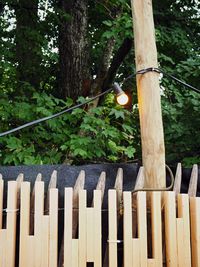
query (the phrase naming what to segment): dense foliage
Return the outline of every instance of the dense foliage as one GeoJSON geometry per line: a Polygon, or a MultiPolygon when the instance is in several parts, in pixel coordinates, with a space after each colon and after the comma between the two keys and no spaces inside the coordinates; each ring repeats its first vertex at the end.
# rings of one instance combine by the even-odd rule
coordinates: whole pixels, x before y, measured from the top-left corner
{"type": "MultiPolygon", "coordinates": [[[[85,35],[87,46],[85,53],[87,59],[83,63],[85,77],[82,81],[79,95],[85,97],[73,98],[73,85],[67,97],[60,85],[69,83],[69,80],[61,83],[63,67],[66,63],[63,59],[67,50],[61,49],[60,44],[65,45],[68,49],[68,44],[64,42],[62,31],[73,17],[62,4],[63,1],[50,0],[46,1],[42,0],[26,1],[4,0],[0,6],[0,133],[41,117],[50,115],[81,101],[86,97],[106,89],[115,80],[120,82],[135,70],[133,46],[123,46],[133,39],[130,1],[124,0],[80,1],[86,3],[87,11],[87,30],[85,35]]],[[[80,164],[90,162],[127,162],[141,159],[140,136],[135,79],[126,82],[123,87],[133,98],[125,109],[115,103],[114,95],[110,94],[92,107],[84,106],[60,117],[10,135],[0,138],[0,165],[39,164],[54,164],[64,162],[68,164],[80,164]]],[[[200,4],[194,0],[173,1],[175,0],[159,1],[153,1],[159,64],[166,71],[199,88],[200,66],[200,4]]],[[[200,95],[180,85],[166,77],[161,77],[161,90],[167,161],[171,163],[181,161],[187,166],[200,162],[200,95]]],[[[80,73],[74,73],[74,80],[72,84],[76,85],[76,80],[80,73]]]]}

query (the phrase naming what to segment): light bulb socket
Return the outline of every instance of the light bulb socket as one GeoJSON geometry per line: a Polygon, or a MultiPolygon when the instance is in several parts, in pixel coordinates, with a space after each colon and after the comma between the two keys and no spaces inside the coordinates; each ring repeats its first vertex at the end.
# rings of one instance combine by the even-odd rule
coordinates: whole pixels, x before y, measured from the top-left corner
{"type": "Polygon", "coordinates": [[[124,94],[124,92],[120,86],[116,81],[113,85],[113,89],[116,95],[118,96],[122,94],[124,94]]]}

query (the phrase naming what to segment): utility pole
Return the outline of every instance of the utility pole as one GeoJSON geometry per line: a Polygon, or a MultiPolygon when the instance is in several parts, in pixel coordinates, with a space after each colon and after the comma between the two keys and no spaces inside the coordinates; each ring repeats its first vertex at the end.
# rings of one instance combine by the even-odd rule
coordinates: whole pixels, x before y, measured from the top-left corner
{"type": "MultiPolygon", "coordinates": [[[[137,86],[140,122],[142,146],[142,157],[144,169],[145,181],[145,187],[152,188],[161,188],[166,187],[165,160],[165,152],[163,128],[159,81],[159,74],[155,72],[147,72],[144,74],[137,74],[137,86]]],[[[135,56],[136,64],[136,69],[137,71],[151,67],[158,67],[156,43],[155,42],[155,34],[153,17],[152,0],[132,0],[133,23],[134,27],[135,56]]]]}

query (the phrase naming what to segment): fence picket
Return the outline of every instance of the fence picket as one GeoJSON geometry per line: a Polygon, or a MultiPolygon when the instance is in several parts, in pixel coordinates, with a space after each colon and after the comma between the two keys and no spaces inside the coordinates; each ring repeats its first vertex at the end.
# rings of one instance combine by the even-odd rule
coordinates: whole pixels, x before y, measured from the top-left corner
{"type": "MultiPolygon", "coordinates": [[[[132,267],[133,265],[133,258],[132,254],[133,249],[132,242],[133,244],[132,231],[132,204],[131,193],[129,192],[124,192],[123,195],[124,213],[124,254],[124,267],[132,267]]],[[[139,251],[140,246],[139,246],[135,249],[138,249],[139,251]]]]}
{"type": "Polygon", "coordinates": [[[153,258],[154,258],[156,262],[154,265],[156,267],[162,267],[162,261],[163,263],[162,254],[162,227],[161,208],[161,193],[159,192],[152,192],[151,195],[151,212],[152,232],[152,250],[153,258]]]}
{"type": "Polygon", "coordinates": [[[176,267],[178,266],[177,259],[177,242],[176,223],[176,207],[175,192],[167,192],[164,194],[165,210],[165,232],[166,252],[166,261],[167,267],[176,267]]]}
{"type": "MultiPolygon", "coordinates": [[[[164,209],[164,218],[162,222],[161,192],[149,192],[148,202],[150,199],[150,214],[152,234],[152,257],[148,258],[147,211],[147,201],[146,192],[139,192],[133,196],[132,192],[123,192],[123,201],[121,201],[122,193],[122,172],[120,169],[117,188],[108,190],[108,246],[109,250],[108,260],[104,261],[104,267],[118,267],[118,251],[117,246],[118,240],[119,208],[123,215],[123,248],[124,254],[123,267],[161,267],[165,266],[162,253],[162,228],[165,228],[164,240],[166,244],[166,267],[200,267],[200,198],[185,194],[175,194],[179,192],[165,192],[163,197],[164,209]],[[137,217],[137,222],[133,214],[133,208],[137,217]],[[135,229],[138,229],[137,236],[135,238],[135,229]]],[[[32,204],[30,182],[25,182],[20,174],[17,181],[8,181],[7,210],[3,210],[3,198],[4,182],[0,176],[0,267],[15,267],[15,261],[19,258],[19,267],[58,267],[58,190],[55,183],[49,187],[46,205],[44,201],[44,182],[36,180],[34,190],[34,210],[31,210],[32,204]],[[18,207],[20,211],[19,244],[19,257],[16,254],[17,230],[16,226],[18,207]],[[34,211],[34,235],[31,232],[31,215],[34,211]],[[6,224],[5,229],[2,221],[3,212],[6,212],[6,224]],[[45,205],[49,208],[49,213],[44,209],[45,205]]],[[[65,188],[64,205],[64,267],[86,267],[89,262],[95,267],[102,267],[102,232],[102,203],[105,187],[105,173],[101,174],[97,187],[93,192],[92,207],[87,207],[87,191],[83,190],[85,175],[82,171],[80,180],[74,188],[65,188]],[[78,226],[78,238],[75,237],[78,226]]],[[[179,173],[181,169],[179,164],[179,173]]],[[[179,181],[177,184],[179,189],[179,181]]]]}
{"type": "Polygon", "coordinates": [[[179,194],[178,197],[178,217],[183,219],[183,227],[182,242],[184,245],[184,262],[185,266],[190,267],[191,267],[191,253],[190,234],[190,226],[189,203],[189,199],[187,194],[179,194]]]}
{"type": "Polygon", "coordinates": [[[5,241],[6,241],[5,247],[6,259],[6,267],[14,267],[15,265],[15,257],[16,237],[16,229],[17,209],[17,196],[18,192],[17,189],[18,189],[16,181],[9,181],[8,184],[8,191],[7,210],[7,218],[6,233],[6,237],[5,241]]]}
{"type": "Polygon", "coordinates": [[[108,242],[109,252],[109,266],[116,267],[117,267],[117,197],[116,190],[109,190],[108,195],[108,209],[109,215],[108,213],[109,219],[109,226],[108,224],[109,230],[108,242]]]}
{"type": "Polygon", "coordinates": [[[190,210],[191,228],[191,238],[192,256],[192,267],[200,267],[200,198],[190,197],[190,210]]]}
{"type": "Polygon", "coordinates": [[[144,192],[138,192],[137,197],[137,202],[138,220],[138,237],[140,240],[140,258],[141,266],[143,267],[147,267],[147,226],[146,201],[146,193],[144,192]]]}
{"type": "Polygon", "coordinates": [[[72,216],[72,208],[73,208],[72,204],[73,200],[73,189],[71,188],[65,188],[65,204],[64,223],[64,267],[68,267],[69,266],[73,267],[72,260],[73,255],[72,238],[72,225],[73,221],[72,216]]]}
{"type": "Polygon", "coordinates": [[[49,206],[49,267],[55,267],[57,266],[58,248],[58,189],[54,188],[51,188],[49,191],[50,196],[48,197],[50,198],[49,201],[50,201],[49,206]]]}

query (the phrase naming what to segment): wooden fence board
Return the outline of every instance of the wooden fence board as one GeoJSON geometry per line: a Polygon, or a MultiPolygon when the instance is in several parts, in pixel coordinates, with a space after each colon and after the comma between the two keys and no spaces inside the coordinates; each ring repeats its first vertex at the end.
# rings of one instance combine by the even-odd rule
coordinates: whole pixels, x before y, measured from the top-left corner
{"type": "Polygon", "coordinates": [[[138,237],[140,240],[140,258],[141,266],[146,267],[147,267],[147,219],[146,200],[146,193],[144,192],[138,192],[137,197],[137,202],[138,220],[138,237]]]}
{"type": "Polygon", "coordinates": [[[200,267],[200,198],[191,197],[190,200],[190,210],[191,228],[191,238],[192,256],[192,267],[200,267]]]}
{"type": "Polygon", "coordinates": [[[86,265],[87,254],[86,249],[86,245],[87,239],[86,241],[87,234],[86,236],[87,223],[86,202],[86,190],[80,190],[79,195],[79,266],[81,267],[86,265]]]}
{"type": "Polygon", "coordinates": [[[2,225],[3,215],[3,193],[4,189],[3,191],[4,187],[4,180],[3,182],[2,177],[1,175],[0,184],[0,229],[2,229],[2,225]]]}
{"type": "Polygon", "coordinates": [[[181,186],[182,176],[182,167],[181,163],[178,163],[176,171],[175,179],[174,184],[173,191],[174,191],[176,195],[180,193],[181,186]]]}
{"type": "Polygon", "coordinates": [[[177,258],[178,266],[181,267],[187,267],[187,265],[185,261],[185,252],[183,239],[184,231],[184,222],[182,218],[177,218],[176,224],[177,240],[177,258]]]}
{"type": "Polygon", "coordinates": [[[57,266],[58,250],[58,189],[54,188],[52,188],[48,191],[50,191],[50,195],[49,214],[49,267],[55,267],[57,266]]]}
{"type": "MultiPolygon", "coordinates": [[[[133,239],[136,235],[137,229],[137,216],[136,207],[137,197],[136,199],[137,194],[135,192],[132,197],[132,206],[133,208],[132,213],[133,219],[132,217],[133,225],[133,239]]],[[[144,167],[140,167],[139,171],[137,176],[135,185],[134,190],[142,189],[144,186],[144,180],[145,182],[144,175],[144,167]]]]}
{"type": "Polygon", "coordinates": [[[95,190],[94,193],[94,232],[94,242],[94,267],[101,267],[102,265],[102,259],[101,242],[101,234],[102,230],[101,225],[101,214],[102,196],[102,192],[99,190],[95,190]]]}
{"type": "MultiPolygon", "coordinates": [[[[73,201],[72,205],[73,209],[73,212],[72,217],[73,215],[72,224],[72,238],[75,238],[77,230],[78,224],[78,215],[79,191],[82,189],[84,189],[85,179],[85,171],[81,170],[76,181],[75,186],[74,184],[73,197],[73,201]]],[[[63,238],[59,255],[59,261],[58,266],[61,267],[63,266],[64,262],[64,236],[63,238]]]]}
{"type": "Polygon", "coordinates": [[[185,266],[190,267],[191,267],[191,253],[190,234],[190,224],[189,205],[189,199],[187,194],[179,194],[178,197],[178,217],[183,219],[183,227],[182,242],[184,245],[184,260],[185,266]]]}
{"type": "Polygon", "coordinates": [[[14,267],[15,265],[15,257],[16,237],[16,229],[17,209],[17,197],[18,191],[17,182],[13,181],[9,181],[8,183],[7,208],[6,213],[7,211],[6,236],[5,250],[6,256],[6,267],[14,267]]]}
{"type": "MultiPolygon", "coordinates": [[[[117,235],[119,224],[120,219],[122,215],[121,213],[123,200],[123,169],[121,168],[119,168],[117,172],[114,188],[116,191],[116,202],[117,200],[116,207],[117,218],[116,225],[117,223],[116,235],[115,240],[117,240],[117,235]]],[[[109,261],[111,260],[111,257],[109,257],[109,246],[113,247],[112,243],[108,243],[110,244],[106,244],[106,249],[104,259],[103,267],[108,267],[109,265],[109,261]]],[[[112,259],[114,265],[115,267],[115,262],[117,262],[117,257],[116,259],[112,259]]],[[[111,215],[107,214],[110,216],[112,217],[115,215],[111,215]]],[[[109,237],[108,235],[108,239],[112,239],[109,237]]],[[[110,264],[111,267],[113,265],[111,264],[110,264]]],[[[111,209],[109,209],[108,214],[110,210],[111,209]]],[[[114,247],[113,249],[110,250],[114,250],[114,247]]],[[[109,200],[108,201],[109,203],[109,200]]],[[[113,236],[114,238],[114,235],[113,236]]],[[[117,248],[117,245],[116,246],[117,248]]]]}
{"type": "Polygon", "coordinates": [[[108,217],[109,215],[108,223],[109,221],[108,225],[109,229],[108,228],[109,233],[108,237],[109,251],[109,266],[116,267],[117,267],[117,197],[116,190],[109,190],[108,195],[108,208],[109,212],[108,217]]]}
{"type": "Polygon", "coordinates": [[[177,243],[176,224],[176,207],[175,192],[167,192],[164,194],[165,216],[165,232],[166,252],[166,261],[167,267],[174,267],[178,266],[177,263],[177,243]]]}
{"type": "Polygon", "coordinates": [[[35,184],[35,192],[34,196],[35,208],[34,210],[35,216],[34,224],[35,228],[34,235],[30,235],[29,227],[30,225],[30,212],[34,212],[30,210],[31,203],[30,196],[30,182],[22,182],[21,187],[20,224],[20,245],[19,252],[20,250],[19,261],[19,267],[27,267],[25,266],[33,267],[37,266],[46,267],[57,267],[57,245],[58,215],[58,190],[54,188],[49,190],[49,215],[44,215],[44,182],[36,181],[35,184]]]}
{"type": "Polygon", "coordinates": [[[64,256],[64,267],[70,266],[73,267],[72,262],[73,254],[72,256],[73,251],[72,242],[72,223],[73,225],[72,217],[73,199],[73,189],[71,188],[65,188],[65,204],[64,223],[64,255],[68,255],[66,256],[64,256]]]}
{"type": "Polygon", "coordinates": [[[57,186],[57,172],[55,169],[52,173],[49,183],[47,193],[45,202],[45,206],[44,210],[45,214],[49,214],[49,209],[50,199],[49,201],[50,195],[50,189],[58,187],[57,186]]]}
{"type": "Polygon", "coordinates": [[[140,262],[140,248],[139,250],[140,244],[140,240],[135,238],[132,241],[132,266],[137,267],[141,267],[140,262]]]}
{"type": "Polygon", "coordinates": [[[195,197],[196,195],[197,190],[198,178],[198,165],[196,164],[194,164],[192,169],[190,181],[189,185],[188,194],[191,197],[195,197]]]}
{"type": "MultiPolygon", "coordinates": [[[[108,191],[108,245],[109,249],[108,260],[104,262],[104,266],[118,267],[118,252],[117,248],[118,240],[118,221],[120,217],[119,210],[123,204],[123,224],[124,250],[123,267],[160,267],[164,266],[162,254],[162,228],[165,228],[166,258],[167,267],[200,267],[200,198],[195,197],[196,173],[190,190],[192,197],[189,198],[189,194],[175,194],[179,192],[165,192],[163,197],[164,205],[164,221],[162,221],[161,192],[149,192],[148,202],[150,200],[149,211],[151,223],[152,235],[152,244],[148,243],[147,226],[147,198],[145,192],[139,192],[133,196],[132,192],[123,192],[123,203],[121,199],[122,195],[123,174],[121,169],[115,183],[117,188],[108,191]],[[152,257],[148,259],[148,244],[152,245],[152,257]],[[133,207],[137,217],[137,222],[133,221],[133,207]],[[138,229],[137,238],[133,235],[136,224],[138,229]]],[[[47,216],[44,208],[45,204],[44,197],[44,181],[35,181],[34,210],[31,210],[31,191],[30,182],[24,182],[22,176],[18,176],[18,180],[8,182],[7,209],[3,210],[3,189],[4,182],[0,178],[0,267],[15,267],[16,251],[16,223],[18,208],[20,208],[19,256],[19,267],[58,267],[58,190],[55,183],[48,188],[49,195],[48,199],[49,213],[47,216]],[[35,229],[34,234],[30,235],[30,217],[33,212],[35,213],[34,219],[35,229]],[[2,229],[2,212],[6,212],[6,228],[2,229]],[[21,187],[20,195],[18,192],[21,187]]],[[[102,241],[101,237],[103,229],[101,223],[101,209],[105,187],[105,173],[101,174],[96,189],[93,193],[93,201],[91,207],[87,207],[87,191],[83,190],[85,175],[82,171],[79,181],[74,188],[65,188],[64,223],[64,267],[86,267],[88,263],[93,263],[93,267],[102,267],[102,241]],[[78,237],[76,237],[77,225],[78,227],[78,237]]]]}
{"type": "Polygon", "coordinates": [[[152,251],[153,257],[156,261],[153,266],[158,267],[162,267],[162,261],[163,263],[162,254],[162,229],[161,202],[161,193],[159,192],[152,192],[151,195],[151,212],[152,232],[152,251]]]}
{"type": "MultiPolygon", "coordinates": [[[[132,239],[132,204],[131,193],[129,192],[124,192],[123,195],[124,213],[124,225],[123,223],[124,230],[123,228],[124,234],[124,267],[131,267],[133,266],[132,249],[133,251],[132,242],[133,244],[132,239]]],[[[139,246],[136,248],[138,249],[141,247],[139,246]]]]}
{"type": "Polygon", "coordinates": [[[21,186],[21,192],[20,213],[20,241],[19,260],[19,266],[22,267],[28,266],[33,267],[31,266],[29,260],[30,260],[28,251],[30,244],[27,238],[29,234],[30,216],[30,183],[28,182],[23,182],[21,186]]]}

